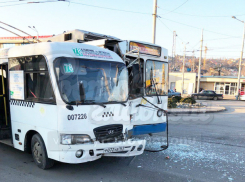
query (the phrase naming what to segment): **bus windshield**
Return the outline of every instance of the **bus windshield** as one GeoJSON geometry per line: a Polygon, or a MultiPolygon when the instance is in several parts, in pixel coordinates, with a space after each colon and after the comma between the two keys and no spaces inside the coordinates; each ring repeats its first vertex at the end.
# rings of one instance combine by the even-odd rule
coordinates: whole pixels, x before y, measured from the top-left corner
{"type": "Polygon", "coordinates": [[[55,60],[54,65],[57,81],[61,95],[62,99],[67,103],[74,104],[81,101],[81,82],[83,87],[84,98],[82,102],[85,104],[99,103],[122,102],[127,101],[128,95],[128,73],[125,64],[117,62],[105,61],[100,61],[83,59],[73,58],[67,58],[63,57],[55,60]]]}
{"type": "Polygon", "coordinates": [[[146,62],[146,95],[167,95],[168,93],[168,63],[158,61],[148,60],[146,62]]]}

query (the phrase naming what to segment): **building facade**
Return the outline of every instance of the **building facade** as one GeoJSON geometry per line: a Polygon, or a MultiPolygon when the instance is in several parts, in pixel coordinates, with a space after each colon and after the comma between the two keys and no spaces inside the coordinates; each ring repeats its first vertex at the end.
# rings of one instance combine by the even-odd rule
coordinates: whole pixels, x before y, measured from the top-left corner
{"type": "MultiPolygon", "coordinates": [[[[219,93],[225,95],[236,95],[238,78],[233,76],[201,76],[200,81],[200,89],[209,90],[213,90],[217,92],[215,93],[219,93]]],[[[185,73],[184,76],[184,94],[189,94],[198,92],[197,91],[197,74],[195,73],[185,73]]],[[[175,72],[169,74],[169,88],[172,89],[176,89],[176,91],[181,92],[182,86],[182,73],[175,73],[175,72]]],[[[243,92],[245,89],[245,77],[241,77],[240,82],[240,87],[243,92]]]]}

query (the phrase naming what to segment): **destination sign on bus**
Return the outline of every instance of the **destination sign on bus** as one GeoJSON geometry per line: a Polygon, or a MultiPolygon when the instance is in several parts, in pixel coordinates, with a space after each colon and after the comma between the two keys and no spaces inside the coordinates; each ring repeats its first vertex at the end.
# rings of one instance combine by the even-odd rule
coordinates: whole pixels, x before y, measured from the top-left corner
{"type": "MultiPolygon", "coordinates": [[[[159,56],[160,58],[161,54],[161,47],[149,45],[135,42],[130,42],[129,49],[129,51],[131,51],[135,49],[139,49],[139,52],[142,54],[146,54],[150,55],[159,56]]],[[[133,51],[136,52],[138,51],[133,51]]]]}

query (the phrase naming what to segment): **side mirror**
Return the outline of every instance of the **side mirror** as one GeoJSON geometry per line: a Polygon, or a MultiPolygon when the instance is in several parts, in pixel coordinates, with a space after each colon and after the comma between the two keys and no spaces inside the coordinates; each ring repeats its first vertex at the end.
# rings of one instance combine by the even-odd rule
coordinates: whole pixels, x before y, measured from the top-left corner
{"type": "Polygon", "coordinates": [[[79,88],[80,96],[80,100],[83,104],[85,100],[85,91],[84,86],[82,81],[80,82],[79,83],[79,88]]]}

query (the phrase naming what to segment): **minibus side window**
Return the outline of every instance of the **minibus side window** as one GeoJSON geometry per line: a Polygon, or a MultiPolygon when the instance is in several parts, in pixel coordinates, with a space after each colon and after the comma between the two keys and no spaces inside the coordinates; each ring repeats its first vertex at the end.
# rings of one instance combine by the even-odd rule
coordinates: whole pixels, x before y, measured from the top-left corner
{"type": "Polygon", "coordinates": [[[45,101],[51,101],[54,99],[53,96],[52,88],[49,77],[48,72],[42,72],[40,73],[26,73],[26,99],[30,100],[45,101]]]}
{"type": "Polygon", "coordinates": [[[25,60],[24,62],[25,58],[23,57],[19,57],[21,58],[10,58],[9,61],[9,70],[11,71],[15,71],[24,70],[24,66],[25,60]]]}
{"type": "Polygon", "coordinates": [[[45,58],[41,55],[37,55],[35,56],[28,56],[24,57],[12,58],[9,61],[9,62],[10,71],[15,71],[22,70],[24,71],[25,87],[25,99],[26,101],[54,103],[55,102],[54,95],[51,83],[45,58]]]}

